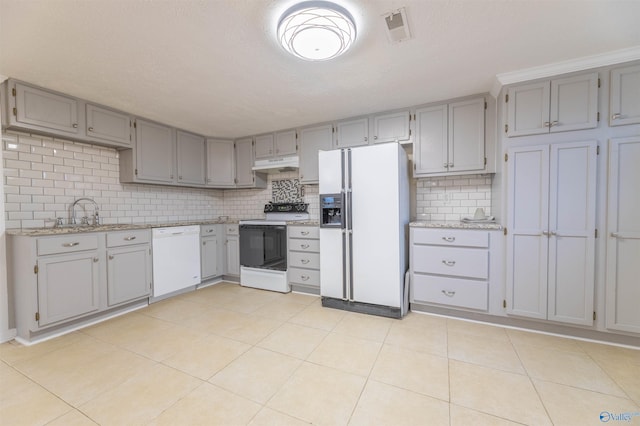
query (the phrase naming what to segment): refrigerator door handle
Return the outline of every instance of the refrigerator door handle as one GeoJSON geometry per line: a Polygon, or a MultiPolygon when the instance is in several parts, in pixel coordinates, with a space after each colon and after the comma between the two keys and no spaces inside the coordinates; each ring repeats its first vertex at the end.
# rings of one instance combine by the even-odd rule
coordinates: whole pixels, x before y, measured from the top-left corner
{"type": "Polygon", "coordinates": [[[347,298],[347,262],[346,264],[347,258],[346,254],[347,246],[346,248],[347,241],[346,236],[346,232],[343,228],[342,233],[342,291],[343,291],[342,295],[344,300],[348,299],[347,298]]]}
{"type": "Polygon", "coordinates": [[[349,272],[348,289],[348,299],[352,301],[354,300],[354,293],[353,252],[353,230],[352,226],[353,210],[352,176],[352,150],[347,148],[347,185],[346,189],[347,201],[347,218],[348,246],[348,268],[349,272]]]}

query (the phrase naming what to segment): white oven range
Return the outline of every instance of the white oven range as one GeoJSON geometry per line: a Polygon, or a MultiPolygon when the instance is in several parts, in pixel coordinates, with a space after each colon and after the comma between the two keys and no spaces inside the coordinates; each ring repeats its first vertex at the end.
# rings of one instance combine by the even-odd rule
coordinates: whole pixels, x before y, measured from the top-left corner
{"type": "Polygon", "coordinates": [[[240,246],[240,284],[243,286],[286,293],[290,291],[287,274],[287,232],[286,228],[287,222],[296,221],[305,221],[309,219],[308,204],[300,203],[269,203],[264,207],[265,219],[245,220],[239,222],[240,246]]]}

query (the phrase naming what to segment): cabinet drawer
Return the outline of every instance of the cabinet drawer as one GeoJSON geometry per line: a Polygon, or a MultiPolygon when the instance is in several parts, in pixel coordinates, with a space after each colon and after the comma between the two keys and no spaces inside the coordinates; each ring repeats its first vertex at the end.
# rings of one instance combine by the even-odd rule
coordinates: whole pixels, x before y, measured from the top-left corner
{"type": "Polygon", "coordinates": [[[412,302],[425,302],[473,309],[488,310],[488,286],[487,282],[479,281],[473,281],[461,279],[420,275],[414,273],[412,284],[412,302]]]}
{"type": "Polygon", "coordinates": [[[87,250],[94,250],[98,248],[98,234],[91,233],[89,234],[77,234],[65,236],[49,238],[41,238],[37,240],[37,254],[41,256],[45,255],[75,252],[87,250]]]}
{"type": "Polygon", "coordinates": [[[289,238],[300,238],[319,239],[319,227],[313,226],[288,226],[289,234],[289,238]]]}
{"type": "Polygon", "coordinates": [[[288,267],[294,268],[298,267],[300,268],[319,269],[319,253],[310,253],[294,252],[290,252],[288,257],[289,263],[288,267]]]}
{"type": "Polygon", "coordinates": [[[300,269],[296,268],[290,268],[288,271],[288,279],[290,283],[299,284],[307,286],[318,287],[320,286],[320,272],[317,270],[300,269]]]}
{"type": "Polygon", "coordinates": [[[211,225],[201,225],[200,236],[202,237],[209,236],[213,236],[217,234],[217,227],[218,225],[213,224],[211,225]]]}
{"type": "Polygon", "coordinates": [[[464,248],[447,248],[431,246],[414,246],[413,251],[412,264],[415,272],[466,277],[482,279],[488,279],[488,273],[489,255],[488,250],[464,248]]]}
{"type": "Polygon", "coordinates": [[[235,224],[230,224],[232,225],[225,225],[226,236],[227,235],[238,235],[239,233],[239,225],[235,224]]]}
{"type": "Polygon", "coordinates": [[[137,230],[115,232],[111,232],[107,234],[107,247],[115,247],[132,245],[149,243],[151,240],[151,231],[147,229],[137,230]]]}
{"type": "Polygon", "coordinates": [[[487,231],[469,230],[435,229],[419,229],[413,228],[413,244],[426,244],[435,245],[475,247],[486,248],[489,246],[489,234],[487,231]]]}
{"type": "Polygon", "coordinates": [[[289,243],[288,248],[291,251],[312,252],[319,253],[319,240],[309,239],[289,239],[288,242],[289,243]]]}

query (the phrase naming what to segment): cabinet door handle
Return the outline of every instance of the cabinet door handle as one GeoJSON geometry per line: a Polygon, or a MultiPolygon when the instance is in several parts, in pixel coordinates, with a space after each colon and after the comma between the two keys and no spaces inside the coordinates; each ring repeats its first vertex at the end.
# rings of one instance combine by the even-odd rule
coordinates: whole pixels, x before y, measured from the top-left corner
{"type": "Polygon", "coordinates": [[[614,113],[613,115],[612,113],[611,119],[613,120],[620,119],[622,116],[622,114],[618,113],[614,113]]]}
{"type": "Polygon", "coordinates": [[[443,167],[446,168],[448,167],[448,163],[443,163],[443,167]]]}
{"type": "Polygon", "coordinates": [[[203,246],[206,245],[206,241],[203,241],[202,244],[203,246]]]}
{"type": "Polygon", "coordinates": [[[550,127],[550,123],[551,124],[549,121],[545,121],[544,123],[544,127],[550,127]]]}
{"type": "Polygon", "coordinates": [[[452,291],[442,290],[442,292],[445,296],[449,297],[453,297],[454,296],[456,292],[454,291],[452,291]]]}
{"type": "Polygon", "coordinates": [[[114,258],[114,256],[113,255],[109,255],[108,258],[109,260],[113,260],[114,258]]]}
{"type": "Polygon", "coordinates": [[[79,245],[81,243],[77,242],[71,242],[69,243],[65,243],[61,245],[64,247],[74,247],[79,245]]]}
{"type": "Polygon", "coordinates": [[[78,124],[77,123],[73,123],[75,124],[72,124],[73,129],[74,128],[78,128],[78,124]]]}
{"type": "Polygon", "coordinates": [[[99,262],[99,258],[98,257],[94,257],[93,260],[94,263],[99,262]]]}
{"type": "Polygon", "coordinates": [[[93,132],[94,130],[94,128],[93,127],[89,127],[88,130],[88,131],[93,132]]]}
{"type": "Polygon", "coordinates": [[[378,136],[376,135],[374,135],[374,140],[377,140],[378,138],[378,136]]]}
{"type": "Polygon", "coordinates": [[[306,249],[309,248],[309,244],[302,244],[300,245],[302,249],[306,249]]]}
{"type": "Polygon", "coordinates": [[[308,259],[301,259],[301,263],[303,264],[307,264],[311,261],[308,259]]]}
{"type": "Polygon", "coordinates": [[[368,137],[364,137],[364,141],[367,142],[368,142],[368,137]]]}
{"type": "Polygon", "coordinates": [[[210,233],[214,232],[214,230],[213,229],[209,229],[205,232],[210,233]]]}
{"type": "Polygon", "coordinates": [[[455,241],[455,237],[442,237],[443,240],[447,242],[453,242],[455,241]]]}
{"type": "Polygon", "coordinates": [[[451,168],[455,167],[454,166],[454,163],[448,163],[448,167],[451,168]]]}
{"type": "Polygon", "coordinates": [[[310,277],[306,275],[302,275],[301,278],[304,282],[305,281],[309,280],[310,277]]]}
{"type": "Polygon", "coordinates": [[[560,124],[559,123],[558,121],[552,121],[549,126],[550,127],[552,127],[560,124]]]}
{"type": "Polygon", "coordinates": [[[446,265],[446,266],[450,266],[450,267],[455,265],[456,262],[451,260],[442,260],[442,263],[446,265]]]}
{"type": "Polygon", "coordinates": [[[549,232],[545,230],[543,230],[542,233],[543,236],[549,236],[549,232]]]}
{"type": "Polygon", "coordinates": [[[136,236],[128,236],[130,237],[125,237],[124,240],[127,241],[131,241],[136,239],[136,236]]]}
{"type": "Polygon", "coordinates": [[[309,235],[309,231],[302,231],[300,232],[302,236],[303,234],[304,236],[309,235]]]}

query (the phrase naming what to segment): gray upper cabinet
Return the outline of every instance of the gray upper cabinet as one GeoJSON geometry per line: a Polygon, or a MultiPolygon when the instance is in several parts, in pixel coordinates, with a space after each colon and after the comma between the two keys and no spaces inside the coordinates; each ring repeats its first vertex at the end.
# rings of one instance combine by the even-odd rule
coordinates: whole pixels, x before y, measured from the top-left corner
{"type": "Polygon", "coordinates": [[[295,155],[297,151],[297,135],[295,130],[288,130],[272,134],[268,134],[256,136],[254,139],[255,145],[255,159],[264,159],[295,155]]]}
{"type": "Polygon", "coordinates": [[[640,123],[640,65],[618,68],[611,71],[610,113],[609,122],[611,126],[634,124],[640,123]]]}
{"type": "Polygon", "coordinates": [[[271,158],[275,155],[274,136],[273,134],[267,134],[254,137],[255,145],[255,159],[271,158]]]}
{"type": "Polygon", "coordinates": [[[318,183],[319,179],[318,162],[318,151],[323,150],[329,150],[332,148],[333,128],[331,124],[312,127],[301,129],[300,134],[300,161],[299,176],[302,183],[318,183]]]}
{"type": "Polygon", "coordinates": [[[414,141],[414,176],[420,176],[438,174],[456,174],[474,171],[484,171],[485,167],[485,101],[484,97],[421,108],[416,109],[416,137],[414,141]]]}
{"type": "Polygon", "coordinates": [[[235,141],[236,176],[236,180],[235,181],[237,186],[248,187],[252,186],[255,178],[252,169],[254,161],[253,147],[253,143],[251,139],[248,138],[235,141]]]}
{"type": "Polygon", "coordinates": [[[231,140],[207,139],[206,143],[207,159],[207,186],[222,188],[230,188],[235,186],[235,161],[234,142],[231,140]]]}
{"type": "Polygon", "coordinates": [[[235,169],[236,173],[235,180],[236,187],[249,188],[265,188],[267,183],[266,175],[254,172],[252,168],[254,164],[254,145],[251,138],[246,138],[235,141],[235,169]]]}
{"type": "Polygon", "coordinates": [[[132,143],[131,136],[132,119],[130,115],[89,103],[85,103],[86,123],[86,138],[92,140],[99,142],[126,147],[131,147],[132,143]]]}
{"type": "Polygon", "coordinates": [[[172,128],[144,120],[136,119],[136,168],[134,172],[138,180],[148,181],[158,183],[175,183],[174,163],[175,155],[175,133],[172,128]]]}
{"type": "Polygon", "coordinates": [[[596,128],[598,120],[597,101],[599,80],[597,72],[569,77],[550,80],[508,88],[505,100],[507,104],[507,124],[505,131],[508,137],[540,134],[596,128]]]}
{"type": "Polygon", "coordinates": [[[446,104],[416,109],[416,137],[414,141],[414,175],[418,175],[447,172],[448,118],[448,109],[446,104]]]}
{"type": "Polygon", "coordinates": [[[336,125],[336,133],[335,146],[338,148],[342,148],[366,145],[369,143],[369,119],[366,117],[338,122],[336,125]]]}
{"type": "Polygon", "coordinates": [[[204,185],[206,178],[206,169],[205,138],[201,136],[178,130],[176,133],[177,159],[177,172],[178,184],[199,185],[204,185]]]}
{"type": "Polygon", "coordinates": [[[290,130],[286,131],[275,133],[275,156],[286,156],[295,155],[297,152],[297,132],[294,130],[290,130]]]}
{"type": "Polygon", "coordinates": [[[41,89],[22,83],[9,81],[10,101],[9,124],[25,128],[60,134],[73,135],[79,134],[79,121],[78,100],[74,98],[50,91],[41,89]]]}
{"type": "Polygon", "coordinates": [[[372,120],[373,130],[373,143],[396,142],[405,143],[411,141],[410,120],[411,115],[409,109],[397,112],[382,114],[374,116],[372,120]]]}

